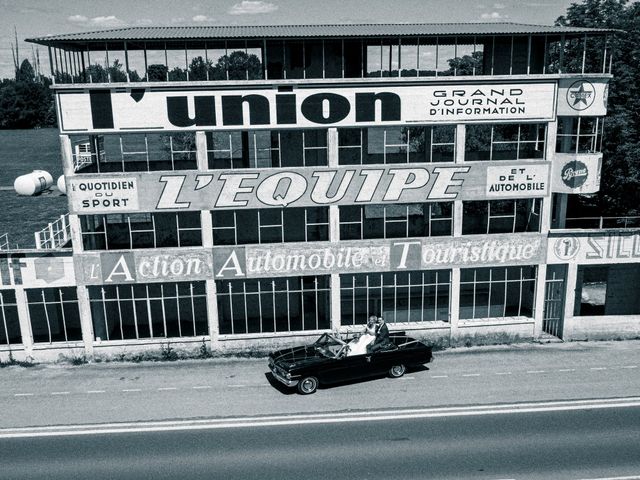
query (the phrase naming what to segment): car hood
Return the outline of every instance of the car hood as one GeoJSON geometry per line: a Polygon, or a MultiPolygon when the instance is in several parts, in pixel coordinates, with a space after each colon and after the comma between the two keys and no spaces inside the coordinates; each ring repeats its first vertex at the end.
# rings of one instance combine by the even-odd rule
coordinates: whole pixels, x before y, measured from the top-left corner
{"type": "Polygon", "coordinates": [[[304,346],[284,349],[271,353],[270,357],[276,364],[286,369],[298,368],[318,363],[327,359],[317,352],[314,346],[308,345],[310,346],[304,346]]]}

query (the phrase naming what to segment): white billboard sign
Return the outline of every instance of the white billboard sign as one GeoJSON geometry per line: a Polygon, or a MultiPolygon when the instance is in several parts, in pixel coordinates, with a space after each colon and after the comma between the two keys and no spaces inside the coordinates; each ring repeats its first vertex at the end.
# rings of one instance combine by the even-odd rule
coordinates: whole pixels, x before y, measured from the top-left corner
{"type": "Polygon", "coordinates": [[[306,127],[337,126],[372,126],[417,123],[491,121],[551,120],[555,117],[556,94],[556,82],[522,84],[518,83],[492,84],[348,86],[315,87],[297,86],[265,87],[223,90],[216,89],[202,90],[165,90],[161,88],[95,89],[80,91],[58,91],[62,132],[95,132],[155,130],[187,130],[306,127]]]}

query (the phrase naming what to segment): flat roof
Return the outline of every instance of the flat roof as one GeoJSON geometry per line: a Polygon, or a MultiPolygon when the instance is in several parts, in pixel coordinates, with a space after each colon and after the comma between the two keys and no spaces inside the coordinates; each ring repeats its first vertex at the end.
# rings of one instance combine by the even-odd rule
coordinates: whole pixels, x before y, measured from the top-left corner
{"type": "Polygon", "coordinates": [[[298,25],[232,26],[192,26],[154,27],[131,27],[98,31],[55,35],[26,39],[29,42],[52,46],[60,46],[78,43],[86,43],[106,41],[140,41],[145,40],[156,41],[179,40],[271,38],[290,38],[375,37],[429,36],[446,35],[500,35],[523,34],[604,33],[617,31],[612,29],[604,29],[537,25],[503,22],[505,23],[453,23],[413,24],[409,23],[393,24],[332,24],[298,25]]]}

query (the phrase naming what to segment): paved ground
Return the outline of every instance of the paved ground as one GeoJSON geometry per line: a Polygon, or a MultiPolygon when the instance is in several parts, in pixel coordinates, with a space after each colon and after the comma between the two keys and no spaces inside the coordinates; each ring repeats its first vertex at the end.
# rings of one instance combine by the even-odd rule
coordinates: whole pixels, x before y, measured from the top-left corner
{"type": "Polygon", "coordinates": [[[435,361],[426,369],[412,372],[397,380],[385,378],[322,389],[312,396],[300,396],[270,383],[265,359],[227,359],[165,363],[119,364],[96,364],[73,367],[57,365],[30,368],[12,367],[0,369],[0,428],[11,427],[175,419],[204,418],[282,413],[325,412],[404,407],[468,405],[549,400],[625,397],[640,395],[640,341],[516,345],[507,347],[478,347],[435,352],[435,361]]]}

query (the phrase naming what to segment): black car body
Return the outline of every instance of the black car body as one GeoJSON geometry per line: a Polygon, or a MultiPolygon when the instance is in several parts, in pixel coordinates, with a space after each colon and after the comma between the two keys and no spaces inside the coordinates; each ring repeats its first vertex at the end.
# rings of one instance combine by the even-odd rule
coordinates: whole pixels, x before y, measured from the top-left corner
{"type": "Polygon", "coordinates": [[[348,344],[336,335],[325,332],[317,341],[310,345],[279,350],[269,354],[269,367],[274,377],[288,387],[297,387],[299,394],[312,394],[320,384],[326,385],[387,374],[393,377],[403,376],[407,366],[417,366],[432,362],[432,349],[419,341],[402,334],[392,334],[387,349],[360,355],[347,355],[349,349],[348,344]]]}

